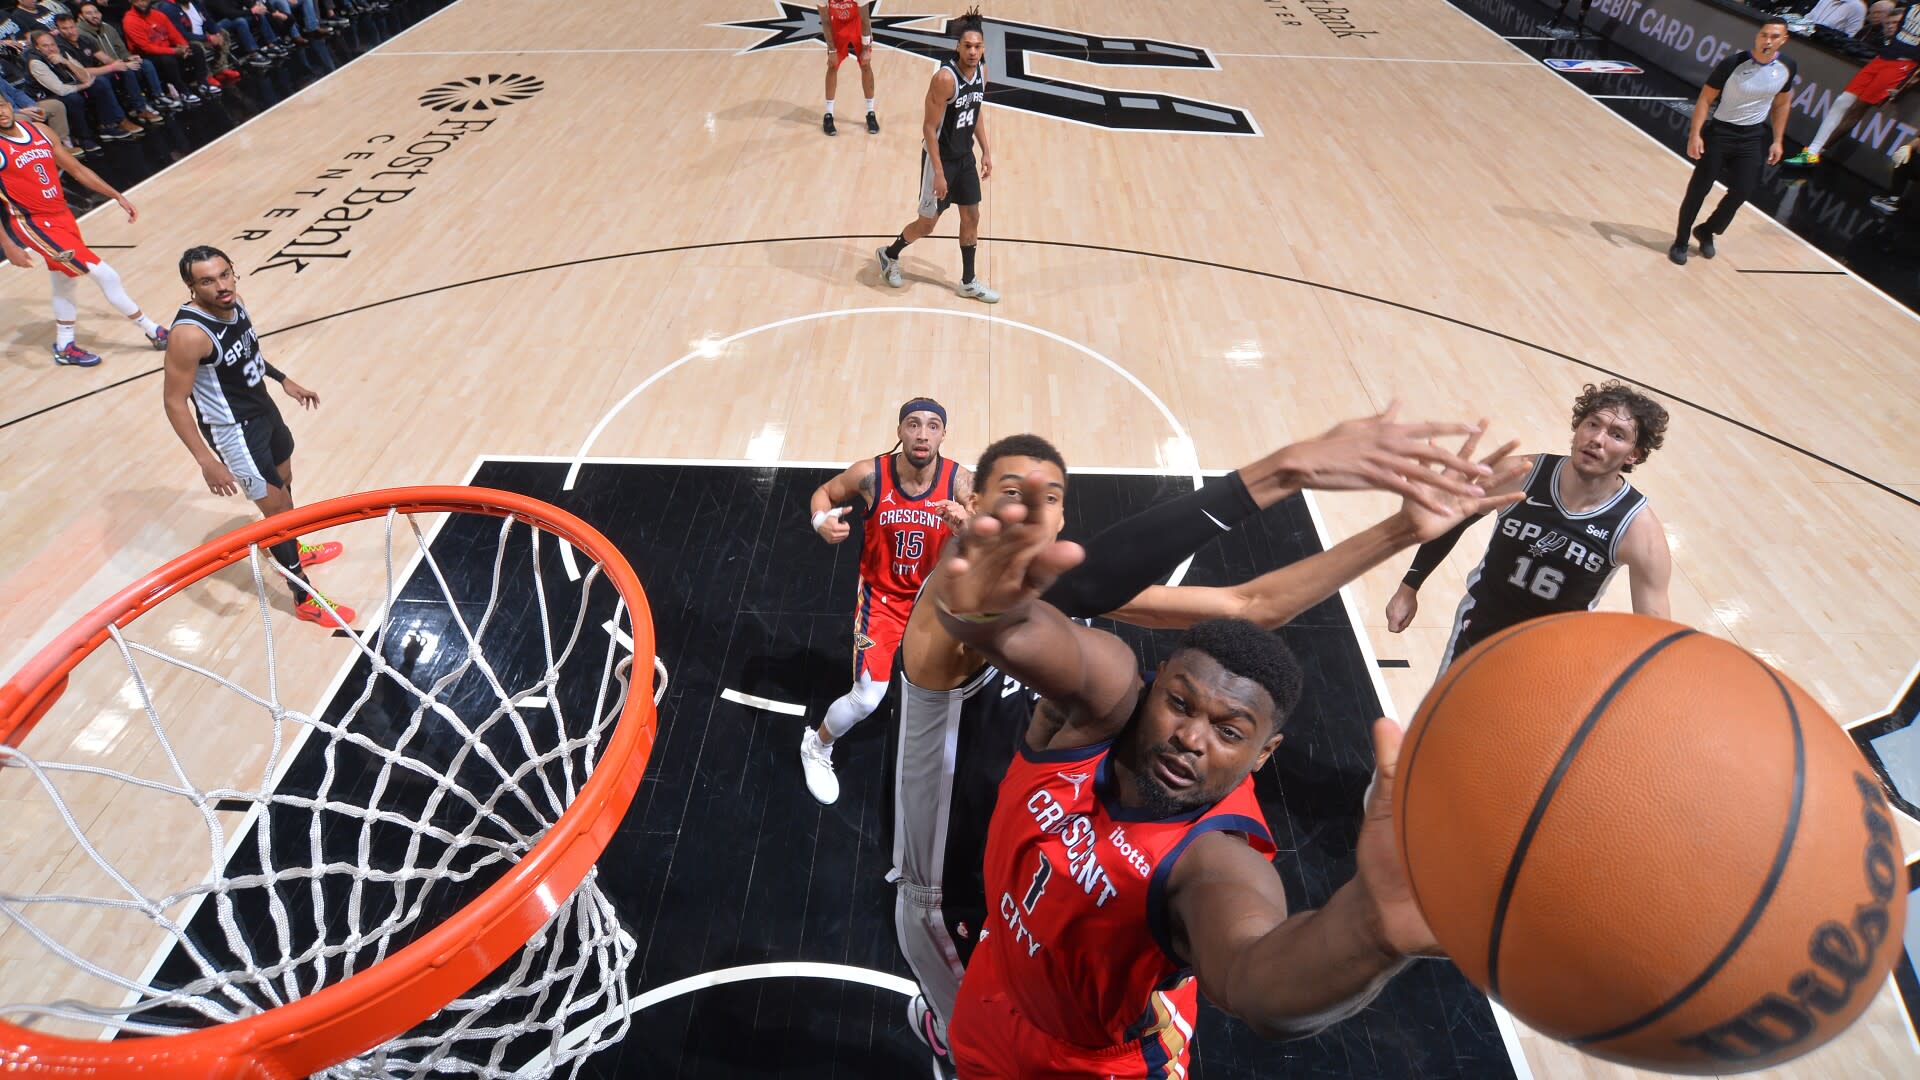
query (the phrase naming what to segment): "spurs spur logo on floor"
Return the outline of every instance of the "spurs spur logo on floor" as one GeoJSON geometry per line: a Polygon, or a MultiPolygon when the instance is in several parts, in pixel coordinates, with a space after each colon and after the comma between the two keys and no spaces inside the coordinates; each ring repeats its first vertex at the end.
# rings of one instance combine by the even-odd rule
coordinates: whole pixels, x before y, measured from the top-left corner
{"type": "Polygon", "coordinates": [[[529,99],[544,89],[544,82],[535,76],[513,73],[470,76],[436,85],[421,95],[419,102],[421,106],[437,111],[459,113],[488,111],[507,107],[529,99]]]}
{"type": "MultiPolygon", "coordinates": [[[[1045,56],[1110,67],[1219,70],[1211,54],[1204,48],[1152,39],[1099,34],[988,17],[983,19],[988,102],[996,106],[1110,130],[1193,134],[1260,135],[1251,115],[1239,108],[1157,92],[1117,90],[1032,73],[1028,58],[1045,56]]],[[[877,10],[870,16],[874,45],[939,61],[952,57],[957,33],[946,16],[929,14],[883,15],[877,10]]],[[[803,43],[819,44],[823,37],[820,17],[815,7],[776,0],[780,16],[718,24],[738,29],[766,31],[766,37],[743,50],[743,55],[803,43]]]]}

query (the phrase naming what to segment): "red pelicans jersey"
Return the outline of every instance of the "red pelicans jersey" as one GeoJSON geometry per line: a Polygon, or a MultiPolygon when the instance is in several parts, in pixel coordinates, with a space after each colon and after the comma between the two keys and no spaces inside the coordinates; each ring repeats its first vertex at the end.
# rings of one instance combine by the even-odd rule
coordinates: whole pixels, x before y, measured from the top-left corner
{"type": "Polygon", "coordinates": [[[18,121],[15,135],[0,134],[0,192],[13,211],[32,218],[72,216],[63,196],[59,172],[50,141],[35,125],[18,121]]]}
{"type": "Polygon", "coordinates": [[[860,24],[860,9],[863,5],[863,0],[828,0],[825,4],[831,28],[835,30],[842,30],[850,24],[857,31],[860,24]]]}
{"type": "MultiPolygon", "coordinates": [[[[1173,818],[1153,819],[1120,806],[1108,742],[1081,749],[1037,752],[1023,745],[999,789],[984,863],[989,930],[976,949],[961,990],[960,1016],[969,1012],[966,999],[1000,995],[1023,1022],[1061,1044],[1096,1051],[1107,1047],[1105,1071],[1136,1076],[1183,1075],[1199,992],[1190,972],[1172,951],[1165,891],[1177,858],[1203,833],[1222,830],[1243,833],[1252,848],[1267,857],[1276,851],[1249,778],[1216,803],[1173,818]],[[1132,1059],[1132,1069],[1117,1070],[1116,1050],[1132,1059]]],[[[975,1032],[951,1030],[955,1043],[974,1040],[975,1032]]]]}
{"type": "Polygon", "coordinates": [[[925,578],[938,562],[939,554],[951,532],[937,504],[950,499],[958,464],[940,457],[935,458],[934,482],[925,491],[913,496],[901,488],[896,469],[898,458],[891,454],[875,459],[875,495],[865,517],[859,573],[864,591],[870,589],[905,601],[909,608],[925,578]]]}

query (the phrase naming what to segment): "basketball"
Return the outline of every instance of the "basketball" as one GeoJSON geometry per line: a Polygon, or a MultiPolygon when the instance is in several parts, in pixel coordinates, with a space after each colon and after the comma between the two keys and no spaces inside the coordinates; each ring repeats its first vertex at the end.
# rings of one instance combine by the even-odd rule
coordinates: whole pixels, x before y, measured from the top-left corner
{"type": "Polygon", "coordinates": [[[1460,658],[1429,692],[1405,737],[1396,788],[1395,825],[1414,895],[1443,948],[1470,979],[1532,1028],[1595,1055],[1638,1067],[1685,1073],[1733,1073],[1776,1065],[1814,1049],[1844,1030],[1878,993],[1901,946],[1906,898],[1893,817],[1880,785],[1845,732],[1798,685],[1736,645],[1664,620],[1634,615],[1584,612],[1536,619],[1491,637],[1460,658]]]}

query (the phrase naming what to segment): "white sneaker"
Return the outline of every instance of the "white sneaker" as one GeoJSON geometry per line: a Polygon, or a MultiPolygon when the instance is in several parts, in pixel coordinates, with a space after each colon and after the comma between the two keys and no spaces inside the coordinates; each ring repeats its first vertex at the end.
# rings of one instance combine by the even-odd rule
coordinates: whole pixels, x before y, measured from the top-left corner
{"type": "Polygon", "coordinates": [[[957,289],[957,294],[962,297],[976,299],[989,304],[998,303],[1001,294],[987,286],[977,278],[973,281],[961,283],[957,289]]]}
{"type": "Polygon", "coordinates": [[[800,748],[800,756],[806,783],[809,791],[818,802],[824,805],[830,805],[837,801],[839,794],[839,784],[831,762],[832,746],[820,741],[816,730],[809,726],[804,733],[800,748]]]}
{"type": "Polygon", "coordinates": [[[902,279],[898,260],[888,255],[886,247],[875,249],[880,263],[882,281],[891,287],[896,288],[902,287],[902,279]]]}

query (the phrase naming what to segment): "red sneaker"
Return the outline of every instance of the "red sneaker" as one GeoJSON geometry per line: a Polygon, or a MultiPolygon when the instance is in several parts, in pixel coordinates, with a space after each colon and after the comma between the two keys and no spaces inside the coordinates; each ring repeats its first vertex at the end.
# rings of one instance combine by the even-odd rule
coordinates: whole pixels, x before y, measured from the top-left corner
{"type": "Polygon", "coordinates": [[[242,76],[241,72],[235,69],[225,69],[218,72],[215,77],[225,83],[230,83],[238,81],[242,76]]]}
{"type": "Polygon", "coordinates": [[[349,607],[328,601],[332,606],[331,614],[319,601],[319,594],[311,591],[308,598],[295,607],[295,614],[299,619],[327,626],[344,627],[354,621],[357,613],[349,607]]]}
{"type": "Polygon", "coordinates": [[[299,556],[302,568],[327,562],[339,556],[344,551],[342,543],[329,541],[317,544],[299,543],[299,556]]]}

